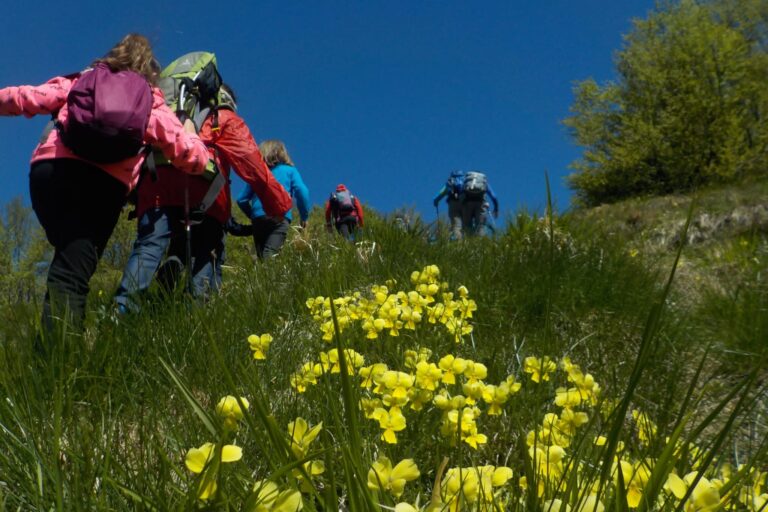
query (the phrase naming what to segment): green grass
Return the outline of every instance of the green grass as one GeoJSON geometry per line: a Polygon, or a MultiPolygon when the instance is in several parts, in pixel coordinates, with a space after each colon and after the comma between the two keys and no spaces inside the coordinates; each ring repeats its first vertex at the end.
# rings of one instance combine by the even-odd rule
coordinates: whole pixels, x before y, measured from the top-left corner
{"type": "MultiPolygon", "coordinates": [[[[627,444],[627,455],[638,461],[651,454],[660,461],[648,488],[649,498],[664,495],[660,485],[675,467],[682,477],[693,466],[689,456],[664,450],[663,434],[699,444],[707,467],[737,460],[731,447],[738,447],[739,461],[764,466],[768,461],[755,433],[765,434],[763,391],[750,368],[755,366],[755,348],[766,335],[764,282],[714,294],[694,309],[663,286],[671,267],[631,255],[623,239],[594,236],[594,231],[556,218],[551,231],[546,220],[522,214],[497,238],[451,243],[441,238],[430,244],[427,227],[417,223],[407,232],[372,214],[357,247],[315,230],[290,241],[279,258],[255,265],[248,252],[249,240],[230,240],[223,293],[202,306],[181,298],[150,303],[141,314],[114,321],[105,313],[117,275],[105,268],[97,279],[85,334],[64,334],[54,342],[51,354],[42,360],[33,350],[38,311],[31,305],[4,306],[0,338],[0,510],[188,510],[204,507],[195,494],[201,480],[183,466],[186,452],[207,442],[242,446],[243,460],[215,468],[219,491],[207,505],[211,510],[239,510],[256,499],[251,490],[255,481],[269,478],[292,489],[297,485],[291,471],[300,467],[288,448],[285,426],[299,416],[324,427],[304,460],[323,460],[327,468],[312,491],[303,493],[305,509],[337,510],[340,501],[352,510],[372,510],[378,502],[392,506],[400,499],[367,490],[365,482],[369,465],[383,453],[394,463],[413,457],[422,475],[407,485],[402,501],[428,503],[444,457],[452,468],[488,464],[513,468],[507,508],[541,508],[545,498],[519,490],[518,479],[528,474],[530,487],[536,478],[527,455],[526,436],[550,410],[556,386],[565,385],[564,374],[536,387],[521,369],[526,356],[570,357],[599,382],[604,396],[621,400],[620,412],[604,418],[591,410],[589,425],[572,440],[572,460],[612,461],[612,454],[591,444],[598,431],[627,444]],[[489,442],[478,451],[459,441],[455,447],[439,433],[442,417],[434,411],[406,412],[408,427],[398,434],[399,444],[383,443],[377,422],[363,417],[356,404],[361,391],[356,377],[327,376],[302,395],[290,389],[289,376],[303,364],[334,347],[351,347],[366,356],[366,364],[381,361],[401,370],[405,350],[428,346],[437,359],[448,352],[486,364],[487,382],[497,384],[512,373],[524,387],[505,407],[502,417],[483,416],[477,423],[489,442]],[[343,330],[331,343],[324,343],[304,302],[311,297],[368,293],[371,285],[396,279],[390,290],[411,290],[410,273],[435,263],[453,291],[464,284],[478,307],[471,336],[458,346],[442,327],[427,324],[370,342],[358,325],[343,330]],[[237,433],[224,430],[213,411],[224,395],[244,396],[252,403],[237,433]],[[661,434],[649,445],[638,443],[636,427],[629,417],[633,407],[650,414],[661,434]],[[246,340],[250,333],[274,336],[266,361],[253,361],[246,340]],[[730,353],[727,366],[717,366],[723,347],[708,342],[725,337],[737,338],[744,352],[730,353]]],[[[607,508],[621,509],[622,486],[614,486],[609,464],[583,474],[606,492],[602,498],[607,508]]],[[[562,473],[558,486],[571,482],[568,493],[557,495],[575,505],[583,498],[573,470],[562,473]]]]}

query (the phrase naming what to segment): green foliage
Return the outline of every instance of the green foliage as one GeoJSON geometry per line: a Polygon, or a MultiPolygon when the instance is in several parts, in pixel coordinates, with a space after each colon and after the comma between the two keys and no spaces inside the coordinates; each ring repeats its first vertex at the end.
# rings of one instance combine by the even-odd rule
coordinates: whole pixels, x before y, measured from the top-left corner
{"type": "Polygon", "coordinates": [[[43,231],[30,208],[23,205],[21,198],[17,197],[7,204],[0,213],[0,304],[30,302],[34,300],[41,288],[42,277],[51,253],[43,231]]]}
{"type": "MultiPolygon", "coordinates": [[[[381,432],[375,422],[355,416],[356,380],[350,379],[343,387],[327,382],[298,397],[288,386],[288,376],[329,346],[320,342],[305,303],[309,297],[365,293],[375,284],[394,278],[406,290],[412,271],[435,263],[451,285],[465,284],[478,306],[472,337],[459,347],[432,328],[372,342],[358,332],[345,332],[333,341],[338,346],[364,347],[374,359],[401,362],[404,348],[431,346],[480,361],[488,367],[488,382],[498,382],[511,373],[523,380],[522,361],[528,354],[568,355],[593,374],[608,394],[626,389],[631,370],[628,366],[643,345],[644,373],[631,381],[638,391],[632,401],[673,427],[692,373],[690,357],[701,360],[701,332],[688,324],[687,311],[676,307],[659,316],[659,274],[628,254],[625,246],[559,218],[550,220],[522,213],[495,239],[472,239],[460,243],[428,242],[428,232],[417,218],[406,230],[370,211],[357,246],[324,232],[319,210],[314,212],[307,233],[292,233],[281,256],[267,262],[252,261],[249,239],[230,239],[223,294],[202,306],[179,297],[147,306],[141,315],[113,319],[102,313],[113,290],[106,263],[98,272],[86,332],[59,337],[44,361],[33,350],[38,311],[18,304],[0,330],[0,424],[6,449],[0,453],[1,492],[7,508],[28,510],[71,509],[94,510],[190,510],[196,508],[195,491],[203,479],[184,468],[185,452],[209,440],[219,448],[234,441],[243,449],[243,461],[217,466],[220,498],[209,503],[209,509],[231,510],[252,499],[253,481],[267,478],[286,483],[296,467],[281,440],[288,423],[301,415],[314,425],[322,421],[324,430],[307,456],[342,469],[324,476],[325,487],[304,500],[307,510],[337,509],[340,499],[363,510],[372,508],[364,480],[368,466],[383,453],[394,462],[413,456],[423,474],[413,488],[431,489],[444,456],[450,458],[450,466],[488,464],[522,467],[526,459],[525,434],[550,408],[553,385],[530,393],[503,416],[485,419],[484,429],[495,434],[483,450],[451,448],[439,440],[439,422],[424,415],[399,436],[399,445],[373,444],[381,432]],[[246,396],[252,404],[238,434],[222,432],[210,414],[223,395],[246,396]],[[250,334],[270,333],[275,337],[266,362],[252,361],[246,340],[250,334]],[[653,331],[641,334],[653,306],[653,331]]],[[[686,467],[668,452],[653,480],[657,488],[671,466],[686,467]]],[[[573,450],[597,461],[600,452],[585,438],[573,450]]],[[[720,419],[711,419],[716,442],[739,437],[735,427],[720,435],[720,419]]],[[[627,428],[618,416],[612,421],[618,431],[627,428]]],[[[718,456],[728,460],[728,451],[719,446],[718,456]]]]}
{"type": "Polygon", "coordinates": [[[765,4],[759,0],[697,2],[685,0],[661,8],[644,20],[637,20],[616,58],[618,79],[601,87],[591,78],[576,85],[571,117],[564,121],[576,142],[584,148],[583,156],[571,165],[577,171],[568,178],[580,204],[590,206],[638,195],[661,194],[691,189],[706,183],[731,181],[753,174],[763,174],[768,163],[768,124],[764,121],[768,111],[768,64],[765,4]]]}

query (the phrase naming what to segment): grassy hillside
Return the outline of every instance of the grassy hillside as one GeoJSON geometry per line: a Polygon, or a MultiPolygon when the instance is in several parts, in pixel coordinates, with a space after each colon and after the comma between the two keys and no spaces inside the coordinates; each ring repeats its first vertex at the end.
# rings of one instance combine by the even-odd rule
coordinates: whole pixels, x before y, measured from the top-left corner
{"type": "Polygon", "coordinates": [[[768,348],[768,287],[766,272],[768,265],[768,179],[754,179],[739,184],[702,189],[694,194],[632,199],[615,204],[570,213],[564,220],[579,230],[586,230],[596,237],[606,237],[625,245],[629,254],[645,261],[646,265],[658,268],[670,265],[681,242],[681,232],[690,211],[691,224],[687,234],[675,286],[677,300],[683,302],[688,314],[695,317],[693,323],[704,339],[716,343],[723,349],[747,356],[754,353],[765,353],[768,348]]]}
{"type": "MultiPolygon", "coordinates": [[[[681,288],[665,286],[674,267],[675,246],[654,252],[642,245],[645,231],[626,229],[622,209],[643,209],[640,204],[554,219],[518,215],[498,237],[454,243],[432,236],[417,219],[407,231],[373,214],[357,246],[324,234],[318,211],[308,233],[294,233],[280,257],[254,265],[246,240],[230,239],[223,294],[202,305],[181,297],[151,297],[140,315],[114,318],[108,299],[118,276],[105,267],[97,278],[86,333],[60,333],[43,358],[32,349],[38,320],[34,305],[16,305],[3,309],[0,360],[0,505],[10,510],[298,510],[392,510],[493,510],[559,508],[561,503],[580,510],[636,508],[642,498],[654,508],[671,510],[684,501],[720,500],[736,509],[759,510],[766,463],[766,396],[760,368],[765,362],[765,282],[750,280],[751,272],[765,276],[765,231],[751,230],[745,246],[735,237],[739,262],[752,250],[757,263],[745,263],[731,283],[722,280],[692,301],[681,288]]],[[[706,256],[684,247],[680,272],[706,256]]]]}

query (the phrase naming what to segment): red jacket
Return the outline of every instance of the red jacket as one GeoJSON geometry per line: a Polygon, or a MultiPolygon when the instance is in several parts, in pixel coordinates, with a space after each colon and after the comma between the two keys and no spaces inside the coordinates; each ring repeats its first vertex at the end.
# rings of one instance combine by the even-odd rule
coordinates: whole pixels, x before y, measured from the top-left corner
{"type": "MultiPolygon", "coordinates": [[[[352,195],[352,198],[354,209],[350,214],[350,216],[355,217],[359,226],[363,227],[363,210],[361,205],[356,196],[352,195]]],[[[334,212],[332,207],[330,197],[325,206],[325,216],[326,224],[330,225],[332,214],[334,217],[334,222],[338,222],[342,217],[338,212],[334,212]]],[[[348,190],[344,185],[339,185],[336,189],[337,192],[348,190]]]]}
{"type": "MultiPolygon", "coordinates": [[[[282,216],[291,209],[292,199],[279,182],[275,179],[265,163],[256,143],[243,119],[231,110],[223,109],[218,112],[219,122],[219,130],[213,131],[213,116],[209,116],[202,125],[199,135],[208,148],[211,156],[215,157],[219,170],[229,179],[231,168],[254,190],[261,201],[267,214],[271,216],[282,216]]],[[[185,187],[189,188],[189,207],[193,208],[200,204],[210,186],[210,182],[203,178],[189,175],[169,166],[160,166],[157,170],[157,180],[153,181],[150,176],[144,176],[138,189],[137,214],[140,218],[147,209],[168,206],[185,206],[185,187]]],[[[206,214],[224,223],[231,217],[231,195],[229,186],[225,186],[209,209],[206,214]]]]}

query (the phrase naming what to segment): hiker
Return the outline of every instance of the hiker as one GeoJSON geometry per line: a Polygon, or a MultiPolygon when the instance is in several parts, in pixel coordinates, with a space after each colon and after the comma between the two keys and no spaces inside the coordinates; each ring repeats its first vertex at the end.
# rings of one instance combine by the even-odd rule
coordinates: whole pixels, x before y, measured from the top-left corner
{"type": "Polygon", "coordinates": [[[461,240],[463,235],[462,212],[462,204],[461,200],[465,173],[460,170],[453,171],[444,185],[433,199],[433,203],[436,209],[437,209],[441,200],[445,197],[448,208],[448,214],[451,226],[450,233],[451,240],[461,240]]]}
{"type": "Polygon", "coordinates": [[[197,135],[191,122],[182,123],[165,104],[162,92],[155,86],[159,67],[147,38],[137,34],[128,34],[102,58],[96,59],[89,68],[76,75],[54,77],[43,85],[0,88],[0,116],[50,114],[54,120],[31,156],[30,191],[32,206],[55,252],[48,271],[47,288],[43,306],[43,327],[50,333],[54,318],[62,318],[67,311],[76,328],[82,327],[90,280],[116,224],[129,193],[136,185],[146,153],[142,148],[146,145],[156,145],[183,175],[203,173],[208,157],[208,150],[197,135]],[[130,111],[118,110],[125,105],[130,105],[130,111]]]}
{"type": "Polygon", "coordinates": [[[363,211],[359,200],[342,184],[338,184],[334,193],[333,191],[325,205],[325,212],[326,228],[328,232],[332,232],[331,223],[332,217],[337,232],[350,241],[354,241],[357,227],[363,227],[363,211]]]}
{"type": "Polygon", "coordinates": [[[462,236],[483,235],[487,234],[487,218],[488,208],[483,209],[487,198],[493,203],[493,210],[492,214],[494,218],[498,218],[498,201],[495,194],[489,184],[486,175],[477,171],[472,171],[464,173],[460,171],[454,171],[444,186],[433,201],[436,207],[442,197],[448,196],[449,216],[451,220],[451,239],[457,240],[462,238],[462,236]]]}
{"type": "Polygon", "coordinates": [[[139,311],[137,296],[148,289],[167,252],[169,267],[162,270],[166,286],[173,286],[183,267],[187,269],[189,290],[194,297],[203,299],[221,287],[221,265],[224,255],[224,230],[231,217],[231,201],[229,183],[230,167],[257,192],[268,215],[280,219],[291,207],[290,197],[270,173],[245,122],[236,112],[237,106],[235,94],[230,87],[220,81],[214,55],[206,52],[196,52],[181,57],[168,66],[161,75],[168,101],[183,103],[181,115],[189,108],[180,93],[184,82],[179,76],[191,72],[210,80],[208,84],[196,84],[200,97],[195,99],[193,116],[198,119],[200,136],[206,145],[218,171],[212,177],[189,177],[172,166],[158,165],[156,179],[145,177],[138,188],[136,211],[138,222],[138,234],[115,297],[119,313],[139,311]]]}
{"type": "MultiPolygon", "coordinates": [[[[285,242],[292,216],[291,210],[281,219],[272,218],[267,216],[262,205],[261,201],[250,186],[246,184],[237,200],[238,206],[252,222],[253,232],[253,238],[258,258],[264,259],[276,256],[285,242]]],[[[306,226],[310,208],[309,192],[300,175],[289,155],[283,142],[278,140],[268,140],[261,143],[259,147],[266,163],[275,179],[279,182],[295,201],[299,212],[300,225],[303,230],[306,226]]]]}
{"type": "Polygon", "coordinates": [[[411,229],[411,216],[406,210],[397,208],[394,212],[392,219],[394,225],[396,229],[400,231],[407,232],[411,229]]]}
{"type": "Polygon", "coordinates": [[[471,171],[466,173],[463,185],[462,196],[462,222],[465,234],[470,236],[475,235],[486,236],[489,232],[488,225],[489,221],[488,216],[489,208],[483,206],[489,199],[493,206],[492,214],[494,218],[498,218],[499,207],[497,198],[487,179],[486,175],[477,171],[471,171]]]}

